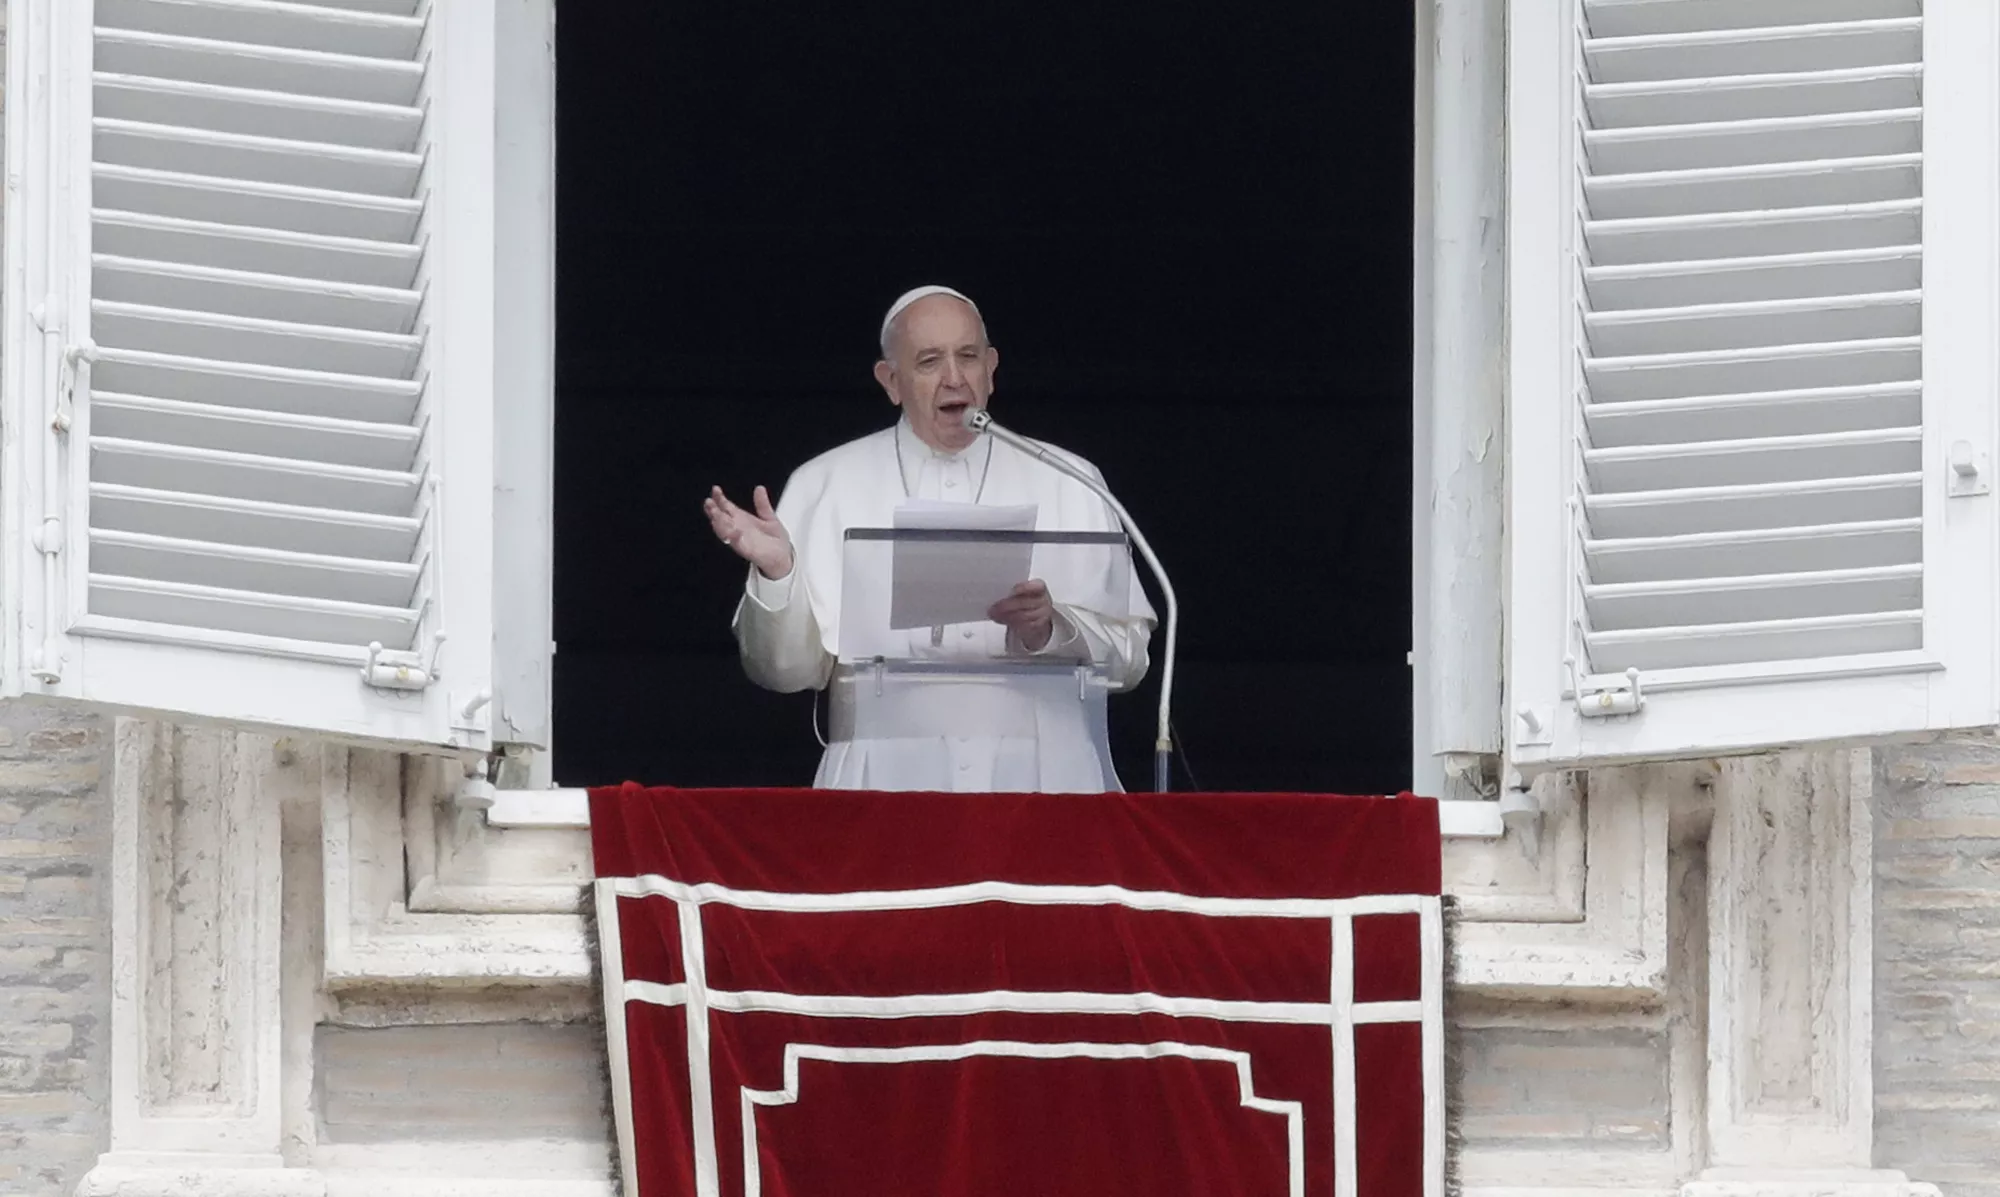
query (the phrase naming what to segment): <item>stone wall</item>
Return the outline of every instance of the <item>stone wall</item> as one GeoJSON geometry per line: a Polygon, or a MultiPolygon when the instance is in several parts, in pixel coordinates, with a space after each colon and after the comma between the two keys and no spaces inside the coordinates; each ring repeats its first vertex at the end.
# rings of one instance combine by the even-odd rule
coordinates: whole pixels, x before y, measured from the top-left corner
{"type": "Polygon", "coordinates": [[[1513,1149],[1574,1150],[1631,1148],[1670,1151],[1670,1050],[1663,1014],[1656,1011],[1600,1011],[1565,1009],[1549,1003],[1502,1008],[1491,1003],[1466,1002],[1458,1009],[1458,1047],[1464,1073],[1457,1112],[1457,1131],[1468,1146],[1513,1149]]]}
{"type": "Polygon", "coordinates": [[[511,1142],[597,1143],[608,1155],[611,1137],[604,1046],[600,1027],[513,1023],[365,1028],[322,1026],[318,1031],[319,1137],[321,1144],[511,1142]]]}
{"type": "Polygon", "coordinates": [[[2000,739],[1969,735],[1922,747],[1887,749],[1877,754],[1875,996],[1874,1022],[1877,1161],[1938,1184],[1948,1197],[2000,1197],[2000,739]]]}
{"type": "MultiPolygon", "coordinates": [[[[321,990],[321,811],[371,794],[396,829],[410,811],[396,770],[362,779],[321,769],[319,752],[250,738],[231,752],[214,737],[133,734],[130,777],[113,778],[111,723],[25,704],[0,708],[0,1192],[67,1197],[109,1141],[113,822],[116,809],[148,836],[134,876],[168,908],[185,899],[229,915],[193,947],[284,958],[283,1036],[274,1009],[243,1005],[251,1055],[282,1051],[283,1116],[262,1129],[301,1184],[322,1175],[330,1193],[414,1193],[441,1175],[478,1192],[603,1196],[611,1165],[601,1040],[587,986],[555,979],[497,986],[371,984],[321,990]],[[277,926],[269,878],[214,892],[216,861],[275,858],[278,836],[237,824],[271,818],[269,802],[286,810],[284,925],[277,926]],[[229,897],[263,894],[239,938],[229,897]]],[[[1763,876],[1756,902],[1708,886],[1701,863],[1718,851],[1699,816],[1649,853],[1672,854],[1675,881],[1657,896],[1669,926],[1662,987],[1582,1001],[1552,994],[1465,993],[1455,1007],[1463,1081],[1459,1122],[1468,1191],[1552,1187],[1670,1196],[1699,1164],[1700,1142],[1734,1123],[1703,1108],[1710,907],[1839,939],[1813,915],[1824,898],[1773,861],[1834,863],[1844,836],[1809,819],[1787,832],[1783,815],[1839,800],[1839,769],[1805,762],[1730,765],[1717,784],[1718,806],[1737,787],[1732,876],[1763,876]]],[[[1941,1184],[1949,1197],[2000,1197],[2000,738],[1968,738],[1873,756],[1875,1164],[1941,1184]]],[[[385,934],[400,926],[465,951],[484,916],[411,914],[403,903],[405,840],[384,851],[389,909],[373,924],[385,934]]],[[[1731,966],[1719,1008],[1736,1019],[1801,985],[1817,990],[1820,965],[1787,973],[1770,954],[1731,966]]],[[[1551,952],[1558,933],[1590,946],[1605,909],[1643,945],[1655,915],[1587,898],[1572,921],[1521,925],[1509,936],[1551,952]]],[[[150,940],[129,947],[139,977],[164,961],[187,966],[188,992],[220,992],[213,962],[150,940]]],[[[171,1046],[204,1029],[150,1005],[134,1039],[171,1046]]],[[[1590,853],[1594,894],[1630,878],[1608,841],[1590,853]]],[[[134,1073],[136,1122],[145,1134],[153,1077],[134,1073]]],[[[1747,1100],[1767,1091],[1769,1078],[1754,1069],[1727,1080],[1747,1100]]],[[[1836,1069],[1807,1096],[1818,1103],[1839,1088],[1836,1069]]],[[[1785,1039],[1789,1014],[1754,1036],[1785,1039]]],[[[433,860],[423,867],[459,886],[461,875],[433,860]]],[[[1543,853],[1560,843],[1555,819],[1544,826],[1543,853]]],[[[1622,801],[1610,826],[1640,817],[1622,801]]],[[[201,1062],[191,1048],[161,1059],[201,1062]]]]}
{"type": "Polygon", "coordinates": [[[16,702],[0,708],[0,1191],[25,1197],[66,1196],[104,1149],[108,1138],[110,991],[109,865],[111,814],[105,795],[110,743],[109,721],[49,707],[16,702]]]}

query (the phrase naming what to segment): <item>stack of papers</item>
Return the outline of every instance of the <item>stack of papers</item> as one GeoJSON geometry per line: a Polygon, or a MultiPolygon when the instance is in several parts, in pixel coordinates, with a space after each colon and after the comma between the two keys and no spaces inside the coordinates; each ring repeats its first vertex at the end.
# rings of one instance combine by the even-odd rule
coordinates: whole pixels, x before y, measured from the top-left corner
{"type": "MultiPolygon", "coordinates": [[[[897,541],[894,546],[890,628],[900,630],[986,621],[989,608],[1030,577],[1034,546],[1028,537],[990,538],[970,537],[897,541]]],[[[970,532],[1033,532],[1038,512],[1037,505],[991,506],[912,499],[904,502],[894,513],[894,528],[970,532]]]]}

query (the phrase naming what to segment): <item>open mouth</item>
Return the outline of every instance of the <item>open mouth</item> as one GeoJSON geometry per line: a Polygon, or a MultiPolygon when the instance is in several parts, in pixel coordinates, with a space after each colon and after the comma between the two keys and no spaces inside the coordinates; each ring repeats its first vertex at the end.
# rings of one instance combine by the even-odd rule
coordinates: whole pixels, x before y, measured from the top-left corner
{"type": "Polygon", "coordinates": [[[948,399],[939,403],[938,408],[939,413],[947,419],[956,422],[962,420],[967,412],[972,406],[970,400],[960,399],[948,399]]]}

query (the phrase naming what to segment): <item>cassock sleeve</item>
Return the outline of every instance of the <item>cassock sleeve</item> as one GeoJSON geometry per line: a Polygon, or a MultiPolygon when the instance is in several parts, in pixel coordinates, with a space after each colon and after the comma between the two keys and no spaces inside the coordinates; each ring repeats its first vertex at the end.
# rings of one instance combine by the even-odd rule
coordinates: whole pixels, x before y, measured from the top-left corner
{"type": "Polygon", "coordinates": [[[734,627],[745,674],[760,687],[784,693],[824,687],[836,661],[827,651],[806,588],[811,584],[805,579],[807,557],[797,538],[805,525],[798,476],[789,481],[778,505],[778,517],[795,540],[793,570],[783,579],[766,579],[755,566],[749,567],[744,596],[737,608],[734,627]]]}
{"type": "Polygon", "coordinates": [[[1123,617],[1112,617],[1080,606],[1056,603],[1056,631],[1039,655],[1070,656],[1078,660],[1091,659],[1106,665],[1110,686],[1115,690],[1125,690],[1137,685],[1148,671],[1150,635],[1154,620],[1150,613],[1135,612],[1123,617]]]}
{"type": "MultiPolygon", "coordinates": [[[[1056,601],[1056,629],[1047,645],[1037,655],[1094,660],[1106,666],[1109,683],[1114,690],[1127,690],[1137,685],[1148,672],[1150,635],[1157,620],[1136,575],[1136,562],[1129,582],[1131,603],[1127,614],[1114,616],[1083,605],[1056,601]]],[[[1076,486],[1076,498],[1090,514],[1091,531],[1123,531],[1114,511],[1096,495],[1070,481],[1065,486],[1076,486]]],[[[1101,484],[1104,477],[1089,461],[1073,455],[1069,458],[1101,484]]]]}

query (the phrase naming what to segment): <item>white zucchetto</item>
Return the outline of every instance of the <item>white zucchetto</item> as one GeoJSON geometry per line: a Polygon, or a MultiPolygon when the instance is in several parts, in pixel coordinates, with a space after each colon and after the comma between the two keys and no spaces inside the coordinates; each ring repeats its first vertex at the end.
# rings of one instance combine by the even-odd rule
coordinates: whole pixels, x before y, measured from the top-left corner
{"type": "Polygon", "coordinates": [[[940,285],[926,285],[909,290],[893,302],[883,320],[879,340],[886,345],[891,325],[900,314],[917,301],[935,295],[947,295],[965,303],[983,323],[983,318],[976,304],[967,296],[952,288],[940,285]]]}

